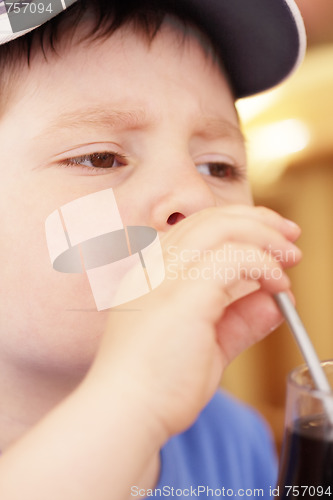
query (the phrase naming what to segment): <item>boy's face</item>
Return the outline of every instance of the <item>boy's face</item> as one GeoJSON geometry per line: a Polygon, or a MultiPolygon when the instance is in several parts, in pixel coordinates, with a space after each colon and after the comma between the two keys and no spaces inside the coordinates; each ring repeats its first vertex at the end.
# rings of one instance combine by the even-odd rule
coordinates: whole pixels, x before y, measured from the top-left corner
{"type": "Polygon", "coordinates": [[[176,29],[165,25],[149,47],[143,37],[124,28],[105,41],[63,47],[59,56],[49,54],[47,63],[40,54],[35,57],[30,68],[23,71],[8,108],[0,122],[1,201],[0,252],[1,287],[0,292],[0,362],[13,357],[19,363],[39,365],[47,370],[80,374],[90,362],[107,317],[107,312],[97,312],[87,279],[84,275],[58,273],[52,269],[46,244],[44,226],[47,216],[62,205],[82,196],[112,187],[124,225],[145,225],[155,227],[162,235],[174,223],[206,207],[234,203],[251,204],[251,197],[245,174],[245,152],[231,93],[219,67],[207,56],[193,35],[183,44],[176,29]],[[102,157],[88,156],[98,152],[105,153],[102,157]]]}

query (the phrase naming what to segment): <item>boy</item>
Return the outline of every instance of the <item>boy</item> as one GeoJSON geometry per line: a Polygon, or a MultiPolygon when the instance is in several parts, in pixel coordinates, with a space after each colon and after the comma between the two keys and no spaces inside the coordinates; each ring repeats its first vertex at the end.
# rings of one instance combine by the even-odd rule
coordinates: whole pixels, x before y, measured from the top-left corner
{"type": "Polygon", "coordinates": [[[243,495],[260,488],[267,499],[276,479],[276,463],[264,425],[253,412],[222,393],[215,394],[224,368],[237,354],[272,331],[282,320],[271,294],[290,289],[283,269],[300,261],[300,253],[293,243],[299,235],[299,227],[267,209],[253,207],[245,167],[245,152],[233,98],[265,89],[285,77],[301,56],[302,27],[293,2],[257,0],[249,12],[247,2],[207,2],[77,2],[51,22],[12,41],[8,35],[0,51],[1,77],[1,192],[2,214],[0,255],[2,273],[0,328],[1,417],[0,422],[0,499],[120,500],[148,496],[165,497],[243,495]],[[114,310],[97,312],[85,275],[56,273],[51,267],[45,241],[44,222],[52,211],[74,200],[112,187],[124,225],[147,225],[158,230],[164,252],[166,279],[157,289],[114,310]],[[281,33],[281,40],[275,40],[273,29],[281,33]],[[226,258],[218,258],[225,249],[226,258]]]}

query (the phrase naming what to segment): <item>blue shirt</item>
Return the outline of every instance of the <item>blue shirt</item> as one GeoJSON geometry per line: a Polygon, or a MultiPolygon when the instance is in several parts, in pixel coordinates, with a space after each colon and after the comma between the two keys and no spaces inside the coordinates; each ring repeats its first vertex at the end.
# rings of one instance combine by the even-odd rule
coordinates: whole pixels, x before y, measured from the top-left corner
{"type": "MultiPolygon", "coordinates": [[[[199,498],[203,500],[215,498],[242,497],[253,496],[266,499],[272,499],[272,491],[275,487],[277,476],[277,462],[271,436],[266,425],[256,412],[220,390],[201,413],[195,423],[185,432],[170,439],[161,451],[161,471],[159,481],[155,489],[146,491],[146,498],[199,498]]],[[[132,497],[144,498],[138,495],[138,491],[132,490],[132,497]]]]}

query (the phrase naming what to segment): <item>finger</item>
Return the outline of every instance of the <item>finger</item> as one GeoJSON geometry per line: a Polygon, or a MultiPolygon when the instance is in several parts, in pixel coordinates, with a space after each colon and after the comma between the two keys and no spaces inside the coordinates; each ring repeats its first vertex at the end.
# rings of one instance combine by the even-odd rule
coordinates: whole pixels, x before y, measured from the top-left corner
{"type": "Polygon", "coordinates": [[[295,241],[299,236],[301,231],[298,225],[275,212],[265,207],[256,207],[244,205],[228,205],[223,207],[211,207],[191,215],[176,225],[175,230],[182,234],[186,231],[191,231],[198,227],[206,228],[211,227],[215,230],[223,225],[227,216],[238,217],[242,220],[255,220],[274,229],[284,235],[289,241],[295,241]]]}
{"type": "Polygon", "coordinates": [[[163,243],[164,257],[167,264],[180,267],[186,267],[190,266],[194,263],[204,263],[212,261],[223,263],[231,261],[242,263],[246,261],[256,260],[259,258],[258,251],[261,259],[263,251],[269,258],[273,258],[277,261],[284,267],[290,267],[296,264],[301,260],[302,254],[300,250],[292,243],[275,231],[269,228],[263,228],[258,221],[252,221],[244,226],[244,222],[239,220],[233,221],[228,220],[223,229],[223,237],[214,231],[214,234],[205,233],[204,235],[197,233],[188,235],[187,238],[175,243],[174,241],[169,245],[163,243]]]}
{"type": "MultiPolygon", "coordinates": [[[[248,216],[260,221],[282,233],[285,237],[291,241],[296,241],[301,233],[301,228],[294,222],[290,220],[285,218],[276,212],[266,207],[260,206],[249,206],[246,211],[248,216]]],[[[224,212],[230,214],[239,215],[241,216],[244,210],[244,205],[228,205],[222,208],[224,212]]]]}
{"type": "Polygon", "coordinates": [[[264,338],[278,327],[284,320],[271,294],[266,291],[261,289],[235,302],[228,307],[225,312],[222,319],[217,326],[217,337],[225,358],[228,363],[243,351],[264,338]]]}
{"type": "Polygon", "coordinates": [[[228,293],[236,285],[241,286],[242,280],[260,283],[262,288],[273,294],[287,290],[290,286],[290,280],[283,270],[281,263],[275,260],[272,255],[263,251],[259,247],[232,244],[228,244],[230,254],[233,253],[235,257],[230,257],[227,263],[222,266],[222,279],[221,284],[228,293]]]}
{"type": "MultiPolygon", "coordinates": [[[[178,243],[178,248],[183,249],[192,249],[195,251],[200,251],[204,249],[214,247],[227,241],[242,242],[257,245],[264,249],[269,250],[274,253],[283,250],[296,251],[297,247],[280,233],[274,229],[265,225],[261,222],[253,219],[243,220],[245,219],[237,216],[228,216],[221,220],[212,219],[206,220],[204,225],[188,228],[180,233],[180,238],[172,238],[172,243],[178,243]]],[[[171,238],[164,240],[164,244],[170,242],[171,238]]]]}
{"type": "MultiPolygon", "coordinates": [[[[228,295],[236,286],[241,286],[243,280],[257,282],[265,289],[272,293],[276,293],[287,290],[290,286],[290,280],[284,272],[281,263],[276,261],[271,254],[265,252],[258,247],[249,245],[241,245],[229,242],[227,244],[228,251],[227,255],[214,254],[210,251],[206,258],[204,253],[201,260],[171,262],[173,263],[166,265],[166,279],[172,281],[177,280],[191,282],[193,285],[196,281],[200,286],[204,283],[210,287],[218,289],[225,294],[224,301],[229,304],[228,295]]],[[[238,293],[238,290],[234,290],[233,293],[238,293]]]]}

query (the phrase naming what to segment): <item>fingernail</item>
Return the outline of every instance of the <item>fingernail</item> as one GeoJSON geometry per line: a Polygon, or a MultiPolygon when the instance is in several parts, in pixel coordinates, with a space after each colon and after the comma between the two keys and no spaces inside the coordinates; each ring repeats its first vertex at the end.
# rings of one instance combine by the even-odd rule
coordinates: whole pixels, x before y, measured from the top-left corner
{"type": "Polygon", "coordinates": [[[281,319],[281,320],[272,327],[270,328],[269,333],[272,333],[273,332],[284,323],[284,318],[281,319]]]}
{"type": "Polygon", "coordinates": [[[291,228],[301,230],[300,226],[296,223],[293,221],[289,219],[287,219],[285,218],[284,220],[291,228]]]}

